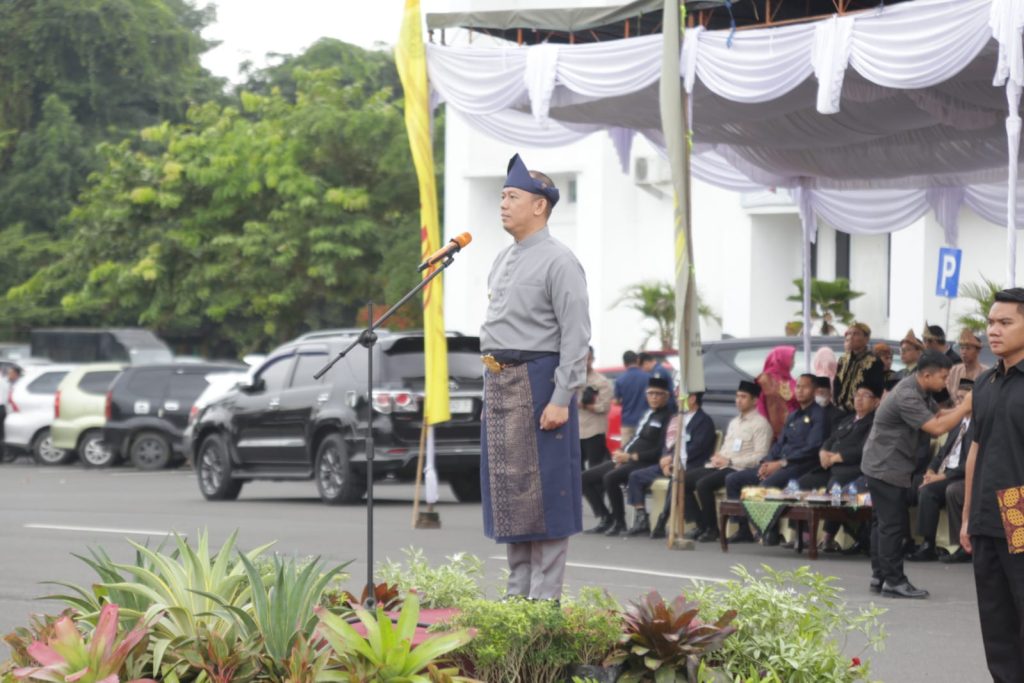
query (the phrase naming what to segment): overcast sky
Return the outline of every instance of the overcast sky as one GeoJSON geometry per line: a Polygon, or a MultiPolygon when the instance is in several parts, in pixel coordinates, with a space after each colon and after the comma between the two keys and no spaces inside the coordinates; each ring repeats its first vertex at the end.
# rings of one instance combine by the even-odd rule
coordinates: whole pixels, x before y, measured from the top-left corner
{"type": "Polygon", "coordinates": [[[220,46],[204,55],[203,64],[215,74],[234,81],[238,79],[238,64],[249,59],[258,67],[266,65],[265,55],[269,52],[298,54],[321,37],[331,37],[368,48],[379,42],[394,45],[399,32],[404,0],[211,0],[194,0],[198,6],[216,4],[218,21],[204,32],[204,38],[222,41],[220,46]]]}

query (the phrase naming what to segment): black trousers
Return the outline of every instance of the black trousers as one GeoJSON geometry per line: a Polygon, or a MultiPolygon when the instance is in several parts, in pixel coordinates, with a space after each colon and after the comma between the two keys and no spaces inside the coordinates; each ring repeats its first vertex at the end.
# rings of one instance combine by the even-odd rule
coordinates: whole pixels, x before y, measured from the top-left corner
{"type": "Polygon", "coordinates": [[[903,559],[904,539],[907,535],[908,518],[907,489],[867,476],[867,481],[873,504],[871,546],[872,576],[892,585],[897,585],[907,580],[903,570],[903,559]]]}
{"type": "Polygon", "coordinates": [[[606,435],[603,433],[580,440],[581,450],[581,464],[584,469],[596,466],[608,461],[610,458],[606,445],[605,439],[606,435]]]}
{"type": "MultiPolygon", "coordinates": [[[[946,506],[946,490],[952,482],[948,480],[943,480],[924,486],[918,490],[918,518],[917,531],[927,542],[934,543],[937,532],[941,510],[946,506]]],[[[952,542],[956,537],[951,537],[952,542]]]]}
{"type": "Polygon", "coordinates": [[[582,473],[582,482],[583,494],[589,503],[594,514],[599,517],[610,515],[619,523],[625,524],[625,508],[622,487],[628,482],[629,474],[636,469],[648,467],[651,463],[628,462],[617,466],[614,462],[608,462],[588,469],[582,473]],[[605,503],[605,495],[610,503],[611,513],[605,503]]]}
{"type": "Polygon", "coordinates": [[[965,479],[960,479],[951,483],[946,489],[945,493],[950,542],[958,545],[963,516],[963,510],[965,498],[965,479]]]}
{"type": "Polygon", "coordinates": [[[715,496],[717,491],[725,487],[726,478],[736,470],[729,468],[700,467],[685,471],[685,516],[688,521],[696,521],[699,528],[704,530],[717,528],[717,521],[715,496]]]}
{"type": "Polygon", "coordinates": [[[1024,612],[1024,554],[1009,554],[1006,539],[986,536],[972,536],[973,560],[978,606],[985,652],[989,671],[995,683],[1024,683],[1024,650],[1021,646],[1024,639],[1021,616],[1024,612]]]}

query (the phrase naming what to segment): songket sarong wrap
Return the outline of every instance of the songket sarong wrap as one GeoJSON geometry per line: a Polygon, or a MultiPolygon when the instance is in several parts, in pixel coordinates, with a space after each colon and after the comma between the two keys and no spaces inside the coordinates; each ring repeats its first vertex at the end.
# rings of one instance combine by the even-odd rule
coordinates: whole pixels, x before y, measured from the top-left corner
{"type": "Polygon", "coordinates": [[[582,528],[582,490],[578,415],[575,397],[569,404],[569,421],[557,430],[542,431],[539,427],[541,414],[551,398],[555,386],[554,373],[558,363],[558,355],[550,355],[496,372],[484,370],[484,413],[482,424],[481,483],[485,536],[502,543],[561,539],[580,532],[582,528]]]}

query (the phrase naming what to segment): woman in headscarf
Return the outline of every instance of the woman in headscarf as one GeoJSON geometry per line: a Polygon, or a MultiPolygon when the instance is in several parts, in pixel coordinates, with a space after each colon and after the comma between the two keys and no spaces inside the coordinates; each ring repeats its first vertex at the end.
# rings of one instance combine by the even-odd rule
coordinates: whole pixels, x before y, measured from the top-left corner
{"type": "Polygon", "coordinates": [[[795,397],[796,384],[791,374],[796,350],[794,346],[779,346],[771,350],[766,358],[762,372],[756,379],[762,390],[757,405],[759,413],[766,418],[772,426],[774,438],[777,439],[783,430],[788,413],[797,409],[799,405],[795,397]]]}
{"type": "Polygon", "coordinates": [[[829,346],[822,346],[814,355],[812,361],[812,370],[813,374],[819,377],[827,377],[830,381],[829,389],[832,388],[838,365],[838,359],[834,351],[829,346]]]}

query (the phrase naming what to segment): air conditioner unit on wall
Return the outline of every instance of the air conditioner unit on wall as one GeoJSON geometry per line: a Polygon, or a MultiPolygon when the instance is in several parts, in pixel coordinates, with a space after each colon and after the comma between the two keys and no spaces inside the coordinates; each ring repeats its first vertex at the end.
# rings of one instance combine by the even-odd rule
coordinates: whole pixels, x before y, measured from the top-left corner
{"type": "Polygon", "coordinates": [[[672,182],[671,171],[668,161],[658,156],[636,157],[633,162],[633,180],[638,185],[654,185],[669,184],[672,182]]]}

